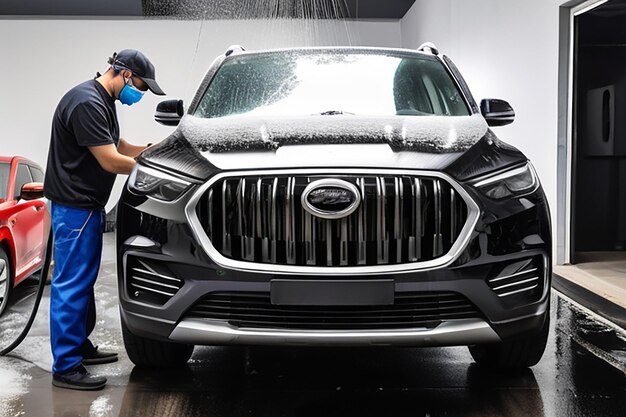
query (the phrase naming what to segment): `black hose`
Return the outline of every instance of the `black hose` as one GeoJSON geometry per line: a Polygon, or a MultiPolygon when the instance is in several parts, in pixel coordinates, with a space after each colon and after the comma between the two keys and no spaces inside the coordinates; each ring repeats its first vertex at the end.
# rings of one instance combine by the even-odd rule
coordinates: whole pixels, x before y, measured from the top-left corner
{"type": "Polygon", "coordinates": [[[28,321],[24,329],[17,339],[12,344],[0,351],[0,356],[5,356],[17,347],[24,339],[28,333],[34,321],[45,287],[49,272],[52,254],[52,248],[53,242],[52,233],[48,238],[45,252],[44,261],[41,271],[39,286],[37,292],[34,306],[28,321]]]}

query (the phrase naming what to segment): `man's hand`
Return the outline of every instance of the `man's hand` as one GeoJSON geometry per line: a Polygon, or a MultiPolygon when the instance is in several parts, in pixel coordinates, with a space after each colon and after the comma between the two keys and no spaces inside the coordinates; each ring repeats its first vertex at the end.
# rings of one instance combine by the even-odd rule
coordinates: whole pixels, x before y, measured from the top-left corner
{"type": "Polygon", "coordinates": [[[146,146],[139,146],[131,144],[123,138],[120,138],[118,148],[118,152],[126,156],[133,158],[137,156],[147,148],[146,146]]]}
{"type": "Polygon", "coordinates": [[[88,148],[103,169],[108,172],[115,174],[130,174],[136,162],[133,158],[120,153],[113,143],[108,145],[94,146],[88,148]]]}

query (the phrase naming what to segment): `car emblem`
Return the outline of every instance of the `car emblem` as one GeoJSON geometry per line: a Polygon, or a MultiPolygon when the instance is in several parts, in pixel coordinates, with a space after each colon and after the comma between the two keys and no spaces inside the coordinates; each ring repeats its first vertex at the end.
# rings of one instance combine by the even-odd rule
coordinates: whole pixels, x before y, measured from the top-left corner
{"type": "Polygon", "coordinates": [[[304,209],[314,216],[326,219],[339,219],[347,216],[354,212],[358,207],[361,200],[361,196],[357,187],[349,182],[337,179],[322,179],[310,183],[305,189],[302,195],[301,200],[304,209]]]}

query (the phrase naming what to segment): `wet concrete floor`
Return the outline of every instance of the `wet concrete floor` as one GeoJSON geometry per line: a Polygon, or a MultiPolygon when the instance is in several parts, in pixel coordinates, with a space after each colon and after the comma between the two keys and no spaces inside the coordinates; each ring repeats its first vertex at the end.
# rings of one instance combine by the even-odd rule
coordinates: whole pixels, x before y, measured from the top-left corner
{"type": "Polygon", "coordinates": [[[98,295],[98,327],[91,338],[103,348],[120,352],[120,362],[90,367],[93,373],[107,376],[110,382],[103,390],[92,392],[71,391],[52,387],[47,329],[48,305],[45,297],[33,329],[23,344],[9,357],[0,358],[0,417],[15,416],[274,416],[610,416],[626,416],[626,333],[588,314],[553,291],[552,326],[548,346],[543,358],[537,366],[510,376],[481,369],[474,364],[466,348],[295,348],[197,347],[188,366],[180,369],[152,371],[135,368],[125,354],[120,332],[117,307],[114,263],[110,254],[105,258],[96,290],[98,295]]]}

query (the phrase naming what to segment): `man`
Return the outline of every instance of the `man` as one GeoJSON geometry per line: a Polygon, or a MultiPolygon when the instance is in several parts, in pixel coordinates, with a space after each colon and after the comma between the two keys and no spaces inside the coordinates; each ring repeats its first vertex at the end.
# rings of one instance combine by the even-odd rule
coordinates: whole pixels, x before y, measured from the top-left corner
{"type": "Polygon", "coordinates": [[[110,67],[105,74],[74,87],[61,100],[54,114],[44,188],[46,197],[51,200],[51,211],[54,242],[55,265],[50,294],[50,320],[51,346],[54,360],[52,385],[73,389],[100,389],[106,384],[106,378],[91,375],[83,365],[117,361],[117,354],[100,351],[87,338],[95,326],[94,286],[101,260],[102,236],[105,219],[104,207],[110,195],[116,174],[129,174],[135,165],[135,158],[146,146],[134,146],[120,137],[115,100],[127,105],[137,103],[148,89],[154,94],[165,95],[155,80],[154,66],[140,51],[126,49],[108,59],[110,67]]]}

